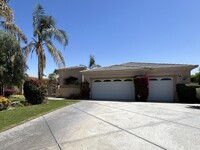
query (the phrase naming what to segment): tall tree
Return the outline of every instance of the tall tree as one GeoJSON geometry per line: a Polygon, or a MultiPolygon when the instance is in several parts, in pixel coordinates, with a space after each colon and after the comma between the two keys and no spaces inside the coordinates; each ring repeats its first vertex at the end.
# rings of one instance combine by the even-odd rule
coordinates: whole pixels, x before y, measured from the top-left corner
{"type": "Polygon", "coordinates": [[[34,36],[33,41],[28,44],[29,45],[25,47],[26,51],[26,53],[27,57],[29,53],[35,51],[38,58],[38,79],[40,79],[40,81],[43,77],[43,73],[44,69],[46,66],[46,59],[44,46],[52,56],[56,64],[60,67],[63,65],[65,66],[65,62],[63,57],[61,53],[54,45],[52,41],[52,39],[56,40],[57,41],[62,45],[64,46],[64,48],[67,46],[68,42],[68,38],[66,32],[62,30],[56,28],[56,24],[53,17],[51,16],[46,15],[42,6],[38,3],[35,8],[33,12],[33,22],[34,36]]]}
{"type": "Polygon", "coordinates": [[[0,0],[0,18],[1,18],[0,22],[0,26],[4,28],[3,29],[14,35],[19,39],[17,40],[21,40],[25,42],[26,43],[27,43],[27,39],[19,27],[14,24],[14,16],[13,11],[8,5],[8,3],[12,0],[0,0]]]}
{"type": "Polygon", "coordinates": [[[95,59],[93,55],[90,55],[89,63],[88,68],[91,69],[101,67],[101,66],[95,63],[95,59]]]}
{"type": "Polygon", "coordinates": [[[95,63],[95,59],[93,55],[90,55],[89,63],[89,67],[88,65],[89,69],[92,69],[96,64],[95,63]]]}
{"type": "Polygon", "coordinates": [[[57,78],[59,73],[57,69],[55,69],[53,73],[49,74],[48,78],[49,80],[50,81],[57,80],[57,78]]]}
{"type": "Polygon", "coordinates": [[[1,31],[0,32],[0,83],[2,87],[6,87],[5,86],[10,88],[11,87],[14,85],[19,86],[22,82],[25,76],[26,66],[21,60],[23,59],[23,54],[20,48],[20,44],[19,43],[14,36],[8,33],[1,31]]]}

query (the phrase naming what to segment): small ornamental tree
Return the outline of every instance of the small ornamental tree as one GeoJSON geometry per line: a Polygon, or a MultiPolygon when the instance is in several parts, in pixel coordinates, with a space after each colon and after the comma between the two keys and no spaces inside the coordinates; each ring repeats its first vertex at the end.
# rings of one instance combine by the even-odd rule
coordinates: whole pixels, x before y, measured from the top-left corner
{"type": "Polygon", "coordinates": [[[137,77],[134,79],[135,89],[135,97],[136,101],[147,101],[147,100],[149,93],[149,81],[148,76],[140,76],[142,77],[137,77]]]}

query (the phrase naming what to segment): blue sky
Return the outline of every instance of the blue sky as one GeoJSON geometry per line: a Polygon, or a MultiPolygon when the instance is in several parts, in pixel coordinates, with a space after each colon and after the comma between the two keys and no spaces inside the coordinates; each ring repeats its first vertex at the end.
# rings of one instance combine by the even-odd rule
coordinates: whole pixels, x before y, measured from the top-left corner
{"type": "MultiPolygon", "coordinates": [[[[175,63],[200,64],[200,8],[199,10],[200,0],[114,0],[49,0],[39,0],[48,15],[52,15],[56,19],[57,27],[66,31],[69,37],[69,46],[65,49],[55,42],[56,47],[61,51],[65,59],[67,67],[81,64],[88,65],[90,53],[95,56],[96,63],[102,66],[124,63],[125,62],[146,62],[175,63]]],[[[32,22],[32,12],[37,0],[20,1],[14,0],[9,5],[14,9],[15,15],[15,22],[23,31],[29,40],[30,41],[33,35],[32,22]]],[[[27,72],[32,75],[37,75],[37,59],[35,55],[29,56],[28,63],[29,69],[27,72]]],[[[44,72],[47,75],[52,72],[56,67],[51,57],[47,52],[47,66],[44,72]]],[[[193,73],[199,70],[195,69],[193,73]]]]}

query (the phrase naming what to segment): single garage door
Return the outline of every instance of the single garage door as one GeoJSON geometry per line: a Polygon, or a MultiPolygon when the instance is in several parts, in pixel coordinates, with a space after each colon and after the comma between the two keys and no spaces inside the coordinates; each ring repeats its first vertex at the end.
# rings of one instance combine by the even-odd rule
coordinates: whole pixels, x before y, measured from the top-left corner
{"type": "Polygon", "coordinates": [[[149,81],[149,94],[148,101],[165,102],[172,102],[173,100],[173,78],[169,78],[168,77],[164,78],[150,78],[149,81]]]}
{"type": "Polygon", "coordinates": [[[97,79],[92,81],[92,99],[106,100],[133,100],[135,97],[135,91],[133,79],[97,79]]]}

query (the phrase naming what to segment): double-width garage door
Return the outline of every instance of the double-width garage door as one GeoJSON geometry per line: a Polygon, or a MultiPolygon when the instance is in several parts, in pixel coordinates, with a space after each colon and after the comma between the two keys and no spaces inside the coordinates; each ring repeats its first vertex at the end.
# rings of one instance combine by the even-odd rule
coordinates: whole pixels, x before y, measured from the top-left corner
{"type": "Polygon", "coordinates": [[[133,79],[100,79],[96,80],[93,80],[92,85],[92,98],[95,99],[100,99],[123,100],[133,100],[135,96],[135,91],[134,86],[133,79]]]}
{"type": "MultiPolygon", "coordinates": [[[[134,84],[133,79],[129,78],[131,79],[97,79],[92,81],[92,98],[95,99],[105,99],[110,100],[108,99],[115,100],[134,100],[135,98],[135,88],[134,84]]],[[[173,78],[169,78],[167,77],[165,78],[150,78],[149,81],[149,94],[148,101],[169,102],[173,101],[173,78]]]]}

